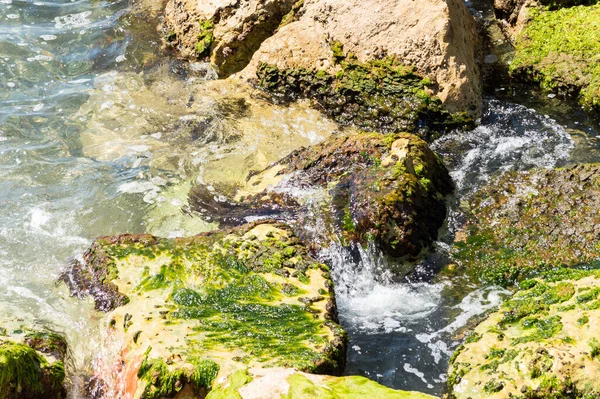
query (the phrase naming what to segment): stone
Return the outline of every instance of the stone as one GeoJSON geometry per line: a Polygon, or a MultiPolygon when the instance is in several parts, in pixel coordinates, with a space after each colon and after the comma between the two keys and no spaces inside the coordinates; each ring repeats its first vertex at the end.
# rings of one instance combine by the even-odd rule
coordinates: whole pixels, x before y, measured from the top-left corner
{"type": "Polygon", "coordinates": [[[282,160],[263,171],[251,177],[245,187],[239,189],[232,198],[220,201],[218,193],[212,193],[200,185],[192,189],[190,203],[195,210],[204,214],[216,216],[219,221],[228,223],[241,222],[249,217],[263,216],[286,218],[286,212],[302,212],[304,204],[283,186],[310,187],[328,190],[332,215],[324,219],[333,221],[329,228],[345,242],[355,242],[364,245],[372,243],[387,254],[395,257],[410,259],[415,258],[436,239],[438,230],[443,223],[446,212],[444,197],[453,190],[453,184],[447,170],[438,156],[430,150],[426,142],[414,135],[406,133],[396,134],[362,133],[348,136],[335,136],[318,145],[297,150],[282,160]]]}
{"type": "Polygon", "coordinates": [[[45,328],[29,325],[18,319],[3,319],[0,323],[0,397],[7,399],[59,399],[66,398],[65,379],[65,359],[67,351],[67,344],[65,339],[60,335],[45,328]]]}
{"type": "Polygon", "coordinates": [[[259,369],[241,370],[231,375],[221,383],[208,395],[206,399],[224,399],[228,398],[251,399],[349,399],[369,398],[388,399],[434,399],[434,397],[423,393],[394,390],[380,385],[376,382],[360,376],[335,377],[303,373],[293,369],[279,368],[272,368],[268,369],[259,369]]]}
{"type": "Polygon", "coordinates": [[[541,271],[560,266],[573,266],[600,261],[600,215],[597,210],[600,206],[600,164],[583,164],[553,170],[541,169],[525,172],[509,172],[495,179],[468,199],[468,220],[464,228],[465,238],[455,243],[451,256],[459,266],[454,273],[464,274],[482,282],[510,286],[541,271]]]}
{"type": "Polygon", "coordinates": [[[489,399],[514,398],[531,399],[554,398],[594,398],[600,396],[600,383],[597,376],[600,371],[600,345],[596,332],[600,322],[599,277],[598,272],[558,269],[531,280],[522,281],[518,292],[477,327],[451,359],[448,373],[449,399],[489,399]]]}
{"type": "Polygon", "coordinates": [[[327,267],[311,258],[304,247],[286,225],[263,222],[199,235],[188,238],[162,239],[147,235],[128,235],[98,238],[84,255],[82,262],[75,261],[62,278],[73,294],[80,297],[91,296],[99,310],[104,311],[107,326],[106,347],[117,343],[118,349],[114,359],[103,359],[99,364],[91,391],[93,397],[105,395],[133,398],[162,398],[189,393],[203,397],[211,390],[215,381],[240,369],[282,366],[309,372],[341,374],[345,363],[346,334],[338,324],[332,283],[327,267]]]}
{"type": "Polygon", "coordinates": [[[400,60],[404,65],[414,67],[415,73],[434,82],[429,91],[439,97],[450,112],[466,112],[476,119],[481,111],[481,91],[475,49],[478,40],[474,21],[461,0],[429,0],[417,2],[410,0],[369,0],[365,1],[301,0],[240,1],[230,0],[170,0],[167,6],[163,30],[166,42],[187,58],[205,57],[218,67],[221,77],[234,76],[247,80],[254,80],[261,65],[266,64],[282,70],[303,69],[318,71],[334,76],[340,69],[338,55],[333,49],[340,43],[346,52],[354,54],[359,62],[364,63],[390,57],[400,60]]]}

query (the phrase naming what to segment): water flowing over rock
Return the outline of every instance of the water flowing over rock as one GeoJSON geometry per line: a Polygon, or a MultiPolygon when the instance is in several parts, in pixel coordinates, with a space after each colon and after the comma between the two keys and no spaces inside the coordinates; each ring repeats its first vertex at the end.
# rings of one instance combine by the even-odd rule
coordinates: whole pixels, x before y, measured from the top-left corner
{"type": "Polygon", "coordinates": [[[131,398],[154,398],[171,397],[181,392],[192,392],[203,397],[218,378],[248,367],[286,366],[305,371],[338,374],[342,372],[345,360],[346,335],[338,324],[332,284],[327,267],[311,259],[303,246],[286,225],[264,223],[244,226],[235,230],[218,231],[188,238],[162,239],[147,235],[129,235],[99,238],[85,254],[82,262],[76,261],[63,277],[73,294],[82,297],[92,295],[98,309],[105,311],[108,328],[106,342],[121,343],[115,359],[104,359],[97,371],[96,380],[91,389],[96,398],[108,394],[131,398]]]}
{"type": "Polygon", "coordinates": [[[600,343],[597,338],[597,329],[600,322],[599,279],[598,272],[562,269],[545,275],[538,279],[522,281],[518,292],[477,327],[462,347],[456,351],[449,368],[449,399],[487,399],[516,398],[531,399],[554,398],[594,398],[600,396],[600,384],[597,377],[600,370],[600,343]]]}
{"type": "Polygon", "coordinates": [[[474,21],[461,0],[431,0],[416,2],[409,0],[363,1],[299,0],[246,1],[171,0],[167,5],[164,30],[167,43],[176,48],[185,58],[208,57],[220,70],[221,77],[238,72],[241,79],[255,79],[261,65],[268,64],[281,70],[304,69],[335,75],[340,69],[337,50],[339,44],[363,63],[388,57],[395,57],[407,66],[414,66],[416,73],[435,82],[431,90],[441,99],[448,110],[466,112],[477,117],[481,107],[481,94],[478,67],[475,56],[475,47],[478,40],[474,21]]]}
{"type": "Polygon", "coordinates": [[[444,197],[454,189],[447,170],[438,156],[429,149],[426,142],[411,134],[392,134],[362,133],[358,135],[333,137],[321,144],[296,151],[264,171],[250,178],[245,188],[238,190],[233,199],[219,200],[218,195],[201,186],[192,189],[191,203],[198,211],[218,216],[218,220],[226,222],[242,221],[251,216],[276,216],[287,211],[300,212],[302,200],[284,187],[316,187],[329,190],[332,229],[339,232],[344,240],[365,244],[373,242],[386,253],[398,257],[415,257],[435,239],[444,219],[446,211],[444,197]]]}
{"type": "Polygon", "coordinates": [[[519,280],[556,266],[575,266],[600,260],[600,216],[597,210],[600,205],[600,166],[595,163],[551,170],[536,170],[529,172],[508,172],[473,195],[469,202],[470,219],[455,245],[454,257],[460,266],[457,270],[483,282],[509,286],[519,280]]]}
{"type": "Polygon", "coordinates": [[[61,399],[66,397],[65,380],[65,367],[64,363],[67,350],[67,344],[64,338],[60,335],[45,329],[26,325],[17,319],[0,320],[0,397],[7,399],[61,399]]]}

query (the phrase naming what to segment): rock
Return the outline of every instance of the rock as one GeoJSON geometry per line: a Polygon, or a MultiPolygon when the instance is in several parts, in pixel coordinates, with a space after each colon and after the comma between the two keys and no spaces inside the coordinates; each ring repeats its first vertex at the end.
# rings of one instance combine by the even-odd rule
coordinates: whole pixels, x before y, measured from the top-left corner
{"type": "Polygon", "coordinates": [[[501,308],[476,327],[473,333],[456,352],[451,360],[448,374],[449,399],[477,399],[524,398],[531,399],[554,398],[594,398],[600,396],[600,382],[597,377],[600,372],[600,343],[597,338],[597,329],[600,324],[599,273],[595,272],[562,269],[521,283],[521,290],[503,304],[501,308]]]}
{"type": "Polygon", "coordinates": [[[467,239],[455,243],[453,257],[460,266],[457,270],[483,282],[509,286],[522,279],[556,266],[574,266],[600,260],[600,215],[597,210],[600,206],[600,164],[587,164],[552,170],[543,169],[526,172],[509,172],[497,178],[470,198],[468,202],[470,215],[465,229],[467,239]]]}
{"type": "Polygon", "coordinates": [[[414,74],[435,83],[427,87],[427,91],[437,95],[450,112],[465,112],[476,118],[481,112],[481,92],[478,67],[475,56],[477,37],[474,21],[461,0],[391,1],[369,0],[365,1],[301,0],[240,1],[232,0],[170,0],[166,10],[164,31],[167,42],[187,58],[208,57],[219,69],[222,78],[239,71],[237,77],[254,80],[264,64],[286,73],[299,70],[334,77],[341,69],[339,52],[341,48],[355,56],[358,63],[365,65],[381,59],[395,59],[401,64],[414,68],[414,74]]]}
{"type": "Polygon", "coordinates": [[[248,367],[292,367],[303,371],[336,374],[342,373],[345,360],[346,334],[337,323],[334,295],[327,267],[309,258],[305,248],[285,225],[262,223],[208,233],[188,238],[162,239],[147,235],[128,235],[98,238],[85,254],[82,262],[75,261],[63,278],[75,296],[92,296],[98,309],[105,311],[108,328],[107,341],[121,345],[114,361],[104,359],[104,368],[96,370],[98,380],[91,391],[93,395],[110,394],[115,397],[146,398],[172,397],[186,392],[201,396],[206,394],[218,378],[248,367]]]}
{"type": "Polygon", "coordinates": [[[358,376],[335,377],[319,375],[306,374],[293,369],[279,368],[271,368],[269,369],[260,369],[240,370],[230,376],[216,387],[207,397],[207,399],[222,399],[229,398],[252,399],[279,399],[283,397],[291,399],[354,399],[365,398],[392,399],[435,399],[432,396],[416,392],[399,391],[384,387],[375,382],[364,377],[358,376]]]}
{"type": "Polygon", "coordinates": [[[0,325],[0,397],[7,399],[60,399],[66,397],[65,380],[65,368],[64,363],[67,350],[66,340],[58,334],[42,328],[25,326],[18,320],[1,320],[0,325]]]}
{"type": "Polygon", "coordinates": [[[383,135],[375,133],[363,133],[349,136],[335,136],[321,144],[301,149],[249,179],[248,184],[227,201],[216,202],[214,193],[210,195],[202,185],[192,189],[191,205],[198,211],[208,214],[221,214],[220,220],[231,222],[237,217],[240,222],[251,216],[276,216],[287,211],[298,211],[302,201],[294,197],[290,190],[281,187],[318,187],[329,190],[333,219],[334,228],[345,240],[365,244],[372,242],[387,254],[397,257],[414,258],[437,238],[437,232],[443,223],[446,212],[444,197],[452,191],[453,186],[447,170],[438,156],[429,149],[426,142],[408,133],[383,135]]]}
{"type": "Polygon", "coordinates": [[[506,31],[515,45],[514,59],[510,60],[509,71],[513,78],[529,83],[536,83],[546,92],[557,93],[563,97],[575,99],[588,111],[597,112],[600,108],[600,45],[600,31],[597,24],[600,19],[600,5],[594,0],[525,0],[495,0],[496,16],[506,23],[506,31]]]}

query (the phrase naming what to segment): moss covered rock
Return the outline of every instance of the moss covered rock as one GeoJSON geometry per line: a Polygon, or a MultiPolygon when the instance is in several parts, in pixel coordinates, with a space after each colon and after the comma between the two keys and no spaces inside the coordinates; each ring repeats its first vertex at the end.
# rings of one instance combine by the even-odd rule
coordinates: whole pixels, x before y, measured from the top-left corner
{"type": "Polygon", "coordinates": [[[216,387],[207,397],[207,399],[358,399],[367,398],[390,399],[435,399],[432,396],[416,392],[399,391],[388,388],[364,377],[356,376],[336,377],[306,374],[293,369],[277,368],[261,369],[240,370],[230,376],[216,387]]]}
{"type": "Polygon", "coordinates": [[[512,74],[537,82],[545,90],[578,99],[585,109],[597,112],[600,110],[600,5],[595,1],[548,1],[548,6],[531,7],[527,9],[527,22],[519,34],[517,40],[515,57],[510,66],[512,74]],[[565,5],[576,6],[559,8],[565,5]],[[576,5],[574,4],[595,4],[593,5],[576,5]]]}
{"type": "Polygon", "coordinates": [[[341,373],[345,359],[346,335],[336,323],[336,312],[331,279],[327,267],[310,258],[304,247],[285,225],[264,223],[178,239],[161,239],[146,235],[138,236],[129,235],[99,238],[85,254],[82,262],[76,262],[63,278],[75,294],[93,296],[97,308],[107,312],[110,340],[123,343],[116,363],[124,365],[116,369],[107,364],[108,370],[97,370],[99,377],[112,376],[118,383],[96,384],[96,391],[109,391],[118,397],[147,398],[173,397],[181,392],[191,392],[191,396],[206,394],[217,377],[250,366],[265,367],[284,366],[310,372],[341,373]]]}
{"type": "Polygon", "coordinates": [[[280,69],[275,65],[261,63],[257,70],[257,83],[259,87],[274,95],[277,101],[288,101],[300,98],[307,98],[315,100],[321,110],[342,125],[354,125],[365,130],[385,132],[399,132],[406,131],[415,132],[429,140],[448,130],[473,127],[473,120],[464,113],[452,114],[443,109],[441,100],[431,95],[433,85],[431,81],[416,73],[414,68],[405,66],[398,58],[393,57],[361,63],[352,55],[344,55],[341,43],[334,43],[332,50],[340,68],[335,74],[314,68],[298,68],[280,69]]]}
{"type": "Polygon", "coordinates": [[[448,376],[450,399],[505,398],[539,399],[546,398],[595,398],[600,396],[600,381],[597,377],[600,372],[600,343],[596,334],[600,325],[599,273],[576,270],[558,270],[532,280],[523,281],[518,292],[478,326],[451,360],[448,376]]]}
{"type": "Polygon", "coordinates": [[[64,362],[67,350],[66,340],[58,334],[44,329],[27,327],[17,320],[3,320],[0,324],[0,399],[57,399],[66,398],[64,362]]]}
{"type": "Polygon", "coordinates": [[[522,279],[556,266],[573,266],[600,261],[600,164],[587,164],[552,170],[538,170],[527,172],[509,172],[493,181],[469,199],[469,219],[454,248],[453,255],[458,266],[457,270],[483,282],[509,286],[522,279]]]}
{"type": "Polygon", "coordinates": [[[296,151],[263,172],[252,177],[245,188],[239,190],[231,200],[215,203],[215,195],[200,186],[192,190],[192,204],[198,209],[214,215],[217,209],[228,221],[235,217],[261,216],[271,210],[271,215],[286,211],[301,212],[303,204],[288,190],[279,190],[280,185],[328,189],[333,217],[324,219],[330,220],[333,231],[345,240],[365,244],[373,242],[386,253],[398,257],[415,257],[435,239],[446,214],[444,196],[452,191],[453,185],[448,173],[439,157],[429,149],[426,142],[411,134],[392,134],[363,133],[355,135],[334,137],[321,144],[296,151]]]}

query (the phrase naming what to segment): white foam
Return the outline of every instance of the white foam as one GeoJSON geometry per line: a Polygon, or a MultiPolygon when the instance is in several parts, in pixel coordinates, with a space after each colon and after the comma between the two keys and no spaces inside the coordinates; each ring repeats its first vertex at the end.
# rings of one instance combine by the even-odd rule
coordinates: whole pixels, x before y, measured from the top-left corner
{"type": "Polygon", "coordinates": [[[57,17],[54,19],[55,23],[55,27],[58,29],[74,29],[86,26],[90,24],[91,22],[88,17],[93,13],[90,11],[86,11],[76,14],[70,14],[63,16],[57,17]]]}

